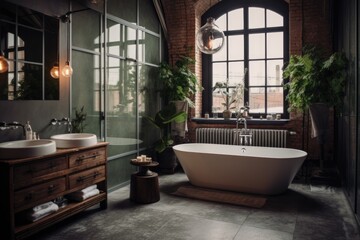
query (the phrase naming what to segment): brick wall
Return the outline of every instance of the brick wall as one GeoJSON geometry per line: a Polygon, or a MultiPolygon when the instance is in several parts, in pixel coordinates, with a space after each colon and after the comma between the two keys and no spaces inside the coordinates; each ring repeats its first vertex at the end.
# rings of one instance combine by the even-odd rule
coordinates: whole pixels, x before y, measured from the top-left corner
{"type": "MultiPolygon", "coordinates": [[[[174,62],[179,54],[187,54],[195,59],[196,63],[193,69],[201,83],[201,52],[195,48],[195,35],[201,24],[201,15],[218,1],[202,0],[163,0],[164,10],[169,36],[169,56],[170,62],[174,62]]],[[[316,1],[312,0],[289,0],[289,14],[290,18],[289,25],[290,42],[289,45],[290,54],[301,54],[302,47],[307,44],[313,44],[321,46],[327,54],[331,53],[332,45],[329,5],[329,0],[316,1]]],[[[300,149],[304,147],[309,154],[311,158],[318,158],[319,154],[319,148],[316,140],[310,138],[310,125],[308,114],[292,113],[290,115],[291,122],[280,127],[289,130],[294,131],[298,134],[292,137],[289,146],[300,149]]],[[[233,127],[236,125],[219,125],[199,124],[189,121],[189,139],[194,142],[195,130],[196,127],[233,127]]],[[[201,105],[202,97],[200,92],[195,97],[196,108],[191,111],[191,117],[199,117],[201,112],[201,105]]],[[[330,149],[333,149],[333,117],[330,118],[329,140],[325,149],[329,149],[328,155],[332,155],[330,149]]],[[[268,128],[273,126],[257,126],[251,125],[251,127],[262,128],[268,128]]]]}

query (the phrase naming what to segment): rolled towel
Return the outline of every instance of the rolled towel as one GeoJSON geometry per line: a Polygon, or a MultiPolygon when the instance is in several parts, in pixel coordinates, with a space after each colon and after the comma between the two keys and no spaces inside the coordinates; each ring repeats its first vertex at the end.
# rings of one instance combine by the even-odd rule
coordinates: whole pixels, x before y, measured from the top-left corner
{"type": "Polygon", "coordinates": [[[71,193],[67,195],[67,198],[73,200],[78,201],[82,201],[86,199],[94,196],[99,194],[100,193],[99,189],[93,189],[93,190],[84,194],[80,191],[71,193]]]}
{"type": "Polygon", "coordinates": [[[55,203],[51,202],[51,204],[49,203],[48,207],[44,208],[41,209],[34,212],[31,208],[29,212],[27,212],[26,217],[29,221],[34,222],[57,211],[58,211],[59,207],[55,203]]]}
{"type": "Polygon", "coordinates": [[[97,185],[95,184],[96,185],[92,185],[86,188],[79,191],[77,192],[83,192],[81,193],[85,194],[92,191],[92,190],[97,189],[97,185]]]}
{"type": "Polygon", "coordinates": [[[32,210],[31,208],[32,212],[36,212],[41,210],[44,209],[48,208],[49,207],[54,203],[52,202],[47,202],[42,204],[41,204],[32,208],[32,210]]]}

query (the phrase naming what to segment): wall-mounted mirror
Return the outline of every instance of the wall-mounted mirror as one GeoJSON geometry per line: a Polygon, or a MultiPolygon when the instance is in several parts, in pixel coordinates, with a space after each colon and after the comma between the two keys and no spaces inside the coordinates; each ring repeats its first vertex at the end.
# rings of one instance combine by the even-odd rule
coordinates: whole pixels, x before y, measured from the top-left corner
{"type": "Polygon", "coordinates": [[[18,6],[4,1],[0,1],[0,49],[4,54],[7,59],[9,64],[8,71],[0,74],[0,100],[59,100],[59,79],[54,78],[50,75],[50,71],[54,64],[58,62],[59,19],[48,16],[30,9],[18,6]]]}

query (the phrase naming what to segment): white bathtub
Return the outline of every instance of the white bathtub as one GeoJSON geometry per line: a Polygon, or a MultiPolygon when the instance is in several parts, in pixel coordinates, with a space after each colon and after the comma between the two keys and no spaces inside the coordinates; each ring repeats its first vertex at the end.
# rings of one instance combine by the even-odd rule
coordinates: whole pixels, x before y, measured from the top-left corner
{"type": "Polygon", "coordinates": [[[298,171],[306,157],[307,153],[298,149],[243,146],[212,144],[191,143],[189,144],[182,144],[174,146],[173,148],[190,182],[195,186],[241,192],[271,195],[280,193],[286,190],[298,171]]]}

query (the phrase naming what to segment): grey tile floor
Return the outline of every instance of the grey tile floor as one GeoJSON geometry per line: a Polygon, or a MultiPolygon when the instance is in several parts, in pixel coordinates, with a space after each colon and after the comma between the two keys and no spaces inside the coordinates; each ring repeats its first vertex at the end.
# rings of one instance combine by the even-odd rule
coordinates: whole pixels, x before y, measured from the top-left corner
{"type": "Polygon", "coordinates": [[[177,174],[160,176],[160,183],[161,197],[160,201],[152,204],[135,204],[129,200],[129,186],[117,190],[109,194],[109,202],[107,210],[101,210],[97,207],[92,208],[78,215],[32,237],[37,240],[49,239],[54,240],[60,239],[85,240],[99,239],[114,240],[210,240],[299,240],[336,240],[349,239],[353,240],[360,239],[358,227],[343,192],[341,188],[324,188],[307,184],[293,183],[288,191],[280,195],[268,197],[265,206],[260,209],[188,199],[171,195],[179,186],[188,182],[185,173],[175,173],[177,174]]]}

